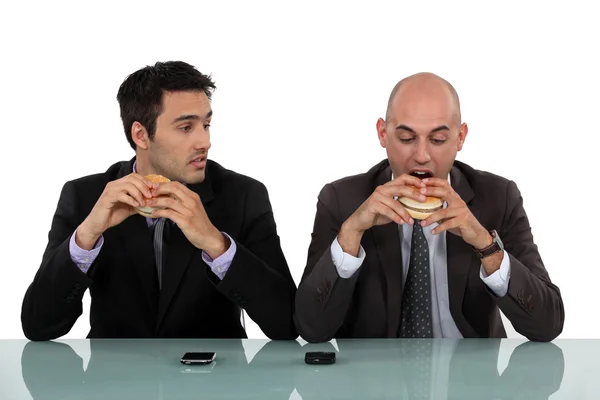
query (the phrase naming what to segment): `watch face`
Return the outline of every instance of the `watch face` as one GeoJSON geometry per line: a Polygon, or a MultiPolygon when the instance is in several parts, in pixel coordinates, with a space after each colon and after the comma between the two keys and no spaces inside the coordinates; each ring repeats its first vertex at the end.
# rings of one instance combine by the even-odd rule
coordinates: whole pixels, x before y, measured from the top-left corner
{"type": "Polygon", "coordinates": [[[498,244],[500,248],[501,249],[503,250],[504,248],[503,243],[500,238],[496,231],[494,230],[492,234],[494,242],[498,244]]]}

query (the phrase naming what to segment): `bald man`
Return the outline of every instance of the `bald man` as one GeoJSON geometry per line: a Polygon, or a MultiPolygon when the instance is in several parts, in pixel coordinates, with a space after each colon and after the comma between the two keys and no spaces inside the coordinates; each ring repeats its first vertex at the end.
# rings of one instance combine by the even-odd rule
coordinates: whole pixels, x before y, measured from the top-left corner
{"type": "Polygon", "coordinates": [[[376,124],[379,141],[388,157],[363,174],[347,177],[325,185],[318,196],[317,209],[307,263],[296,296],[295,322],[300,335],[309,342],[327,341],[333,338],[501,338],[507,336],[499,314],[501,310],[518,332],[533,341],[551,341],[562,332],[564,321],[564,309],[559,288],[551,282],[534,241],[519,189],[514,182],[493,174],[475,169],[454,159],[466,141],[468,126],[462,122],[458,95],[450,83],[431,73],[420,73],[404,79],[395,86],[390,96],[385,120],[380,118],[376,124]],[[423,220],[414,221],[396,199],[404,196],[423,202],[426,195],[444,199],[444,207],[423,220]]]}

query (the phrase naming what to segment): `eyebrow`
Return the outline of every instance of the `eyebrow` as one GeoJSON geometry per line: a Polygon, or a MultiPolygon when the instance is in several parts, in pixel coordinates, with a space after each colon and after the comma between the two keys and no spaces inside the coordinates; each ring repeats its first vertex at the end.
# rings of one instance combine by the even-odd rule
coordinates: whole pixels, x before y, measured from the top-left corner
{"type": "MultiPolygon", "coordinates": [[[[399,124],[395,129],[398,130],[404,130],[413,133],[417,134],[416,133],[413,129],[403,124],[399,124]]],[[[449,128],[445,125],[441,125],[431,130],[430,134],[438,132],[438,131],[449,130],[449,128]]]]}
{"type": "Polygon", "coordinates": [[[192,120],[204,120],[208,119],[213,116],[213,112],[212,110],[207,113],[205,117],[201,118],[201,117],[195,114],[188,114],[182,115],[176,118],[171,124],[175,124],[183,121],[192,120]]]}

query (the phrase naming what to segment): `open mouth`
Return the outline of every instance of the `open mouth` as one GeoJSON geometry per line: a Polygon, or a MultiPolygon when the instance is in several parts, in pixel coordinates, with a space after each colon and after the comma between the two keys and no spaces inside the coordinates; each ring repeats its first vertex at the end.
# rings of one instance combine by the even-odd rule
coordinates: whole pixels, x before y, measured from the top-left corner
{"type": "Polygon", "coordinates": [[[198,168],[204,168],[206,165],[206,156],[199,156],[189,163],[198,168]]]}
{"type": "Polygon", "coordinates": [[[411,171],[409,175],[416,177],[422,180],[422,179],[431,178],[433,177],[433,174],[431,172],[427,171],[411,171]]]}

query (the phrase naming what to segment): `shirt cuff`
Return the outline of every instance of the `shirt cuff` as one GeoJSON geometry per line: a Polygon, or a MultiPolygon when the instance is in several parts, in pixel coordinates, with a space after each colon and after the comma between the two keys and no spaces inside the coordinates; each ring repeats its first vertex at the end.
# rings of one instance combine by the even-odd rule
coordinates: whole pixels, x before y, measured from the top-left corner
{"type": "Polygon", "coordinates": [[[231,264],[236,253],[237,248],[236,243],[226,232],[220,232],[230,241],[230,245],[226,252],[214,260],[204,251],[202,251],[202,258],[205,263],[209,266],[214,274],[218,276],[220,280],[223,280],[225,275],[229,268],[231,264]]]}
{"type": "Polygon", "coordinates": [[[355,257],[343,251],[336,236],[331,246],[331,255],[333,263],[337,270],[338,274],[341,278],[348,279],[360,268],[366,256],[366,253],[361,245],[359,249],[358,257],[355,257]]]}
{"type": "Polygon", "coordinates": [[[69,250],[72,261],[79,267],[82,272],[87,273],[90,267],[98,255],[104,242],[102,234],[96,242],[92,250],[85,250],[80,248],[77,244],[75,239],[77,231],[77,229],[72,235],[70,239],[69,246],[69,250]]]}
{"type": "Polygon", "coordinates": [[[480,277],[487,286],[493,291],[496,296],[501,297],[505,296],[508,290],[511,269],[510,260],[508,253],[504,250],[503,258],[499,269],[492,274],[488,276],[482,264],[480,270],[480,277]]]}

